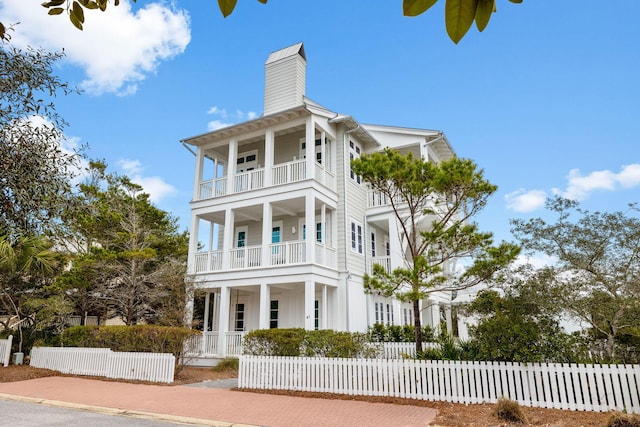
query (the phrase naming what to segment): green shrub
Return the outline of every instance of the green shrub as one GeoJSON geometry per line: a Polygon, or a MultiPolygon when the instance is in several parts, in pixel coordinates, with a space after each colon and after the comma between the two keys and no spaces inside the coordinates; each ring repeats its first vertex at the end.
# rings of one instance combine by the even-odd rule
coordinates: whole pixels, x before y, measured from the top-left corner
{"type": "MultiPolygon", "coordinates": [[[[370,341],[375,342],[415,342],[415,329],[413,325],[405,325],[401,326],[397,325],[386,325],[379,323],[377,323],[370,327],[368,333],[370,341]]],[[[432,328],[428,325],[422,327],[422,332],[423,342],[434,341],[434,334],[432,328]]]]}
{"type": "Polygon", "coordinates": [[[184,340],[194,334],[200,333],[184,327],[169,327],[149,325],[134,325],[132,326],[75,326],[67,329],[62,340],[62,346],[105,348],[120,352],[138,352],[171,353],[179,359],[182,353],[184,340]]]}
{"type": "Polygon", "coordinates": [[[368,335],[360,333],[337,332],[330,330],[307,331],[299,328],[279,329],[255,330],[248,333],[244,338],[244,353],[249,355],[276,356],[341,357],[345,358],[354,357],[375,357],[377,349],[369,343],[368,335]]]}
{"type": "Polygon", "coordinates": [[[526,424],[526,418],[524,413],[521,408],[517,402],[506,398],[500,398],[496,404],[495,408],[494,413],[498,418],[504,421],[522,424],[526,424]]]}
{"type": "Polygon", "coordinates": [[[305,330],[301,328],[292,328],[290,329],[270,329],[254,330],[245,335],[243,343],[244,353],[252,355],[275,356],[300,356],[300,351],[305,334],[305,330]]]}

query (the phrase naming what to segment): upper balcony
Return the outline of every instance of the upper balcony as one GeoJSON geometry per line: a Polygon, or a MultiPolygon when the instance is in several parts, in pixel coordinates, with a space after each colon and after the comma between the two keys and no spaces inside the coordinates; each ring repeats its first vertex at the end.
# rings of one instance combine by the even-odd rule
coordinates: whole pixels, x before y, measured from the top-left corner
{"type": "Polygon", "coordinates": [[[307,162],[305,158],[300,160],[294,160],[275,165],[270,168],[271,173],[267,174],[264,167],[257,168],[244,172],[240,172],[233,174],[231,181],[225,176],[218,178],[200,181],[198,186],[199,190],[197,200],[203,200],[238,193],[256,190],[268,187],[278,186],[312,179],[335,191],[336,185],[335,173],[325,168],[322,164],[315,162],[312,173],[307,173],[307,162]]]}
{"type": "Polygon", "coordinates": [[[311,184],[320,184],[332,191],[336,191],[336,140],[324,130],[308,120],[299,119],[280,128],[268,128],[264,130],[244,133],[233,138],[224,139],[205,146],[198,146],[193,200],[197,201],[224,197],[230,195],[307,181],[311,184]],[[307,145],[307,140],[314,141],[307,145]]]}

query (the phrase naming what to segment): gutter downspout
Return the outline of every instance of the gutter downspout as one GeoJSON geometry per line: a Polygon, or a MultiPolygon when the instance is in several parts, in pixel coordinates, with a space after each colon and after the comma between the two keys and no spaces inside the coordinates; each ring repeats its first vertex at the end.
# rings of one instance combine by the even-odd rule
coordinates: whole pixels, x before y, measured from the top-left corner
{"type": "MultiPolygon", "coordinates": [[[[346,244],[344,254],[344,263],[346,276],[345,277],[345,296],[346,294],[345,303],[346,325],[347,332],[350,332],[349,310],[349,282],[351,275],[348,266],[348,246],[346,244]]],[[[349,228],[349,219],[347,214],[348,198],[346,168],[343,171],[344,195],[343,199],[344,201],[344,213],[345,233],[348,233],[349,228]]],[[[347,147],[347,135],[356,131],[360,128],[359,123],[356,127],[350,130],[343,132],[343,155],[345,162],[349,159],[347,147]]],[[[345,237],[345,243],[347,240],[345,235],[345,237]]]]}
{"type": "Polygon", "coordinates": [[[191,149],[184,141],[181,141],[181,143],[183,146],[185,148],[195,156],[197,156],[196,152],[191,149]]]}

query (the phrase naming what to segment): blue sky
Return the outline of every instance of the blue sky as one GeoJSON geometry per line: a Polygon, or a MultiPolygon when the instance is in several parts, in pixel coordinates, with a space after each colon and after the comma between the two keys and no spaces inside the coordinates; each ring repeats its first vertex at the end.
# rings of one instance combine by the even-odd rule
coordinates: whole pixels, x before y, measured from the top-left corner
{"type": "Polygon", "coordinates": [[[242,0],[229,18],[222,19],[215,0],[183,0],[172,3],[141,0],[132,6],[127,0],[103,13],[87,13],[84,32],[74,29],[64,16],[50,17],[37,0],[0,0],[0,23],[20,22],[12,36],[15,44],[65,50],[67,56],[56,71],[60,77],[85,89],[83,95],[56,98],[57,109],[69,123],[67,144],[89,143],[88,156],[106,160],[112,170],[130,175],[148,191],[157,205],[178,217],[183,228],[187,229],[195,158],[179,144],[180,139],[261,115],[263,103],[264,63],[270,52],[303,41],[307,57],[307,96],[337,112],[350,115],[364,123],[443,130],[459,156],[473,159],[499,188],[478,220],[483,230],[495,232],[497,239],[511,240],[509,219],[544,216],[543,197],[558,193],[580,200],[585,209],[606,211],[623,210],[629,202],[638,201],[640,192],[640,34],[637,24],[640,0],[618,0],[606,4],[589,0],[527,0],[519,5],[500,0],[488,28],[482,34],[473,28],[457,46],[447,38],[444,26],[443,2],[417,18],[402,17],[401,0],[366,2],[354,0],[311,2],[296,0],[273,0],[265,6],[254,0],[242,0]]]}

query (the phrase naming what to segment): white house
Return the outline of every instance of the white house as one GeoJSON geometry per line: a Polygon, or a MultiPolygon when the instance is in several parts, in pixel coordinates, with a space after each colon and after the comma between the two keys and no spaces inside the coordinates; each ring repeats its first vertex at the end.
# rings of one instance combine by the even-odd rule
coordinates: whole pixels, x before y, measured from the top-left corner
{"type": "MultiPolygon", "coordinates": [[[[191,235],[188,266],[189,280],[207,293],[204,317],[205,353],[219,355],[233,353],[243,333],[254,329],[294,327],[364,332],[375,323],[412,324],[412,305],[364,293],[363,278],[375,262],[391,269],[404,264],[403,252],[394,215],[384,199],[372,193],[350,169],[350,159],[388,147],[436,162],[452,157],[454,151],[441,131],[361,124],[351,116],[333,112],[305,96],[306,57],[303,44],[299,43],[270,54],[265,65],[264,114],[259,118],[181,140],[196,156],[193,196],[191,203],[191,235]]],[[[445,294],[422,303],[422,323],[433,326],[440,323],[440,304],[449,302],[451,295],[445,294]]]]}

